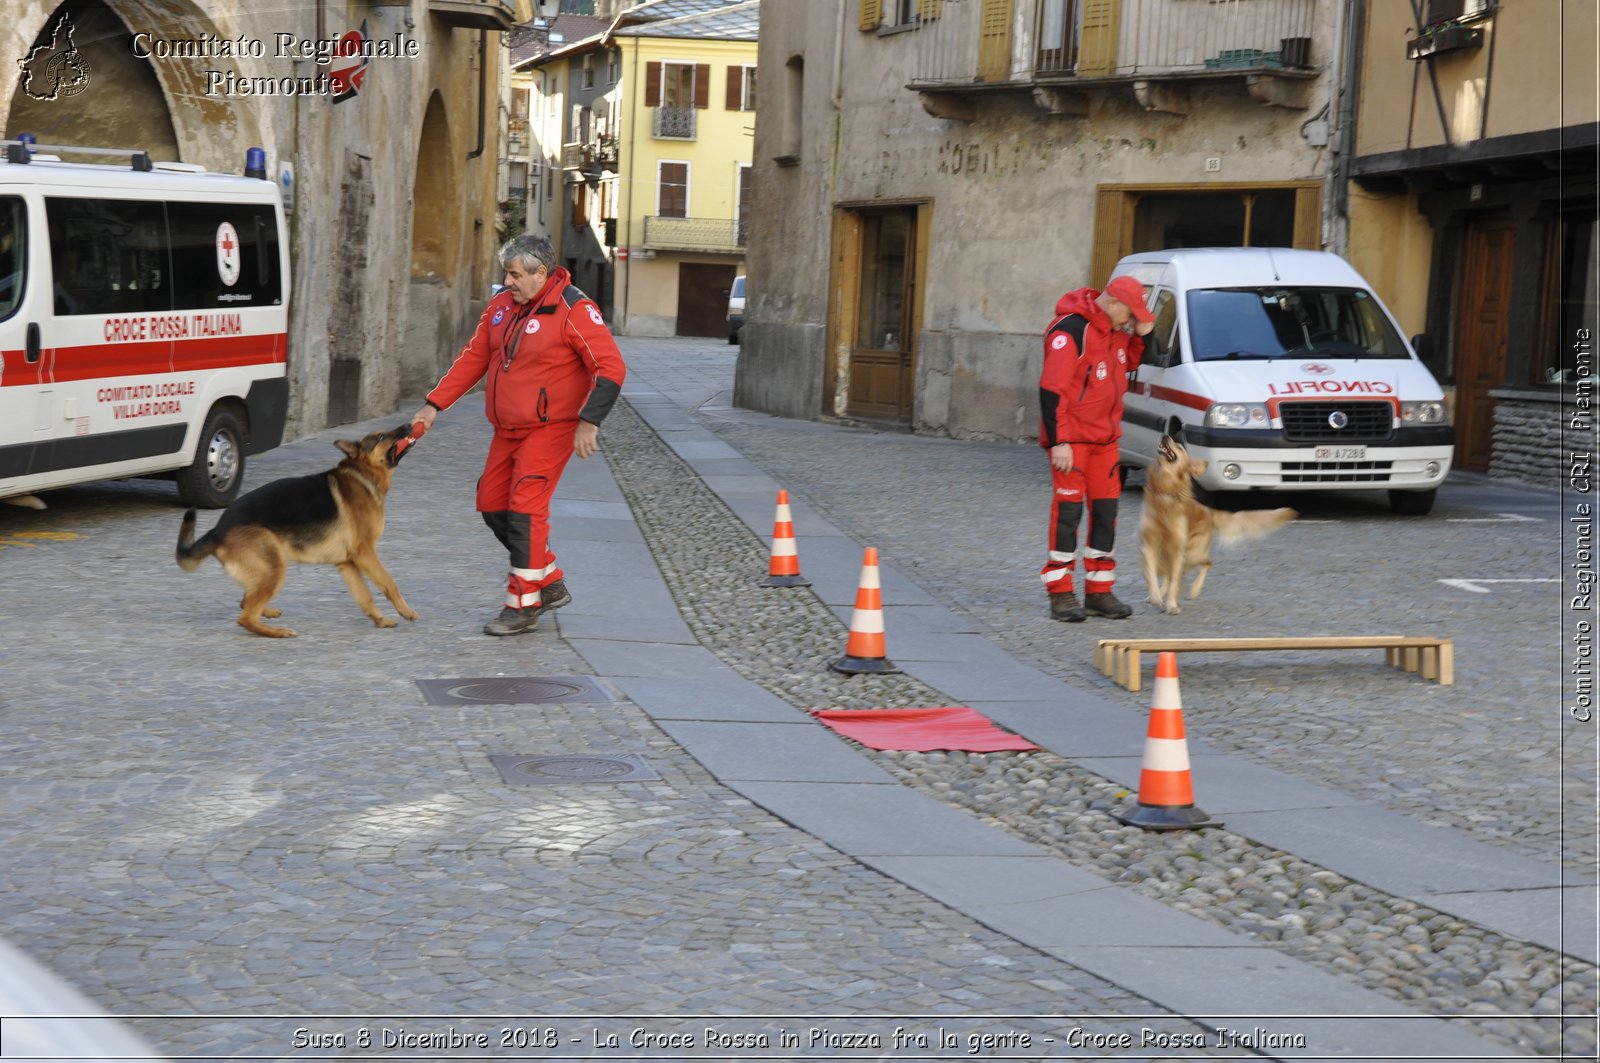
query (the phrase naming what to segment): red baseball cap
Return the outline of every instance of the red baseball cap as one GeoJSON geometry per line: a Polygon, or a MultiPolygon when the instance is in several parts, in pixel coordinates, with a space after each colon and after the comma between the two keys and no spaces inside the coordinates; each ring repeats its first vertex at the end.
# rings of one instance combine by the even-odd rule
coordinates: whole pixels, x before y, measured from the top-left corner
{"type": "Polygon", "coordinates": [[[1118,300],[1127,306],[1135,319],[1141,322],[1151,322],[1155,317],[1146,304],[1146,298],[1143,286],[1131,276],[1123,275],[1113,279],[1107,284],[1104,293],[1118,300]]]}

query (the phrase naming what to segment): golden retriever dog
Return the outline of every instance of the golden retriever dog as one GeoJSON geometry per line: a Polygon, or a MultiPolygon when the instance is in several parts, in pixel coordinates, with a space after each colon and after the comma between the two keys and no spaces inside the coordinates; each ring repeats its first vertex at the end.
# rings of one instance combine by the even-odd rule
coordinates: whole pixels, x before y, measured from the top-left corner
{"type": "Polygon", "coordinates": [[[1192,600],[1198,598],[1210,567],[1210,548],[1214,537],[1230,542],[1266,535],[1297,517],[1296,511],[1288,507],[1262,511],[1230,512],[1207,507],[1195,499],[1193,478],[1204,472],[1208,463],[1194,459],[1180,442],[1164,436],[1158,446],[1157,461],[1147,468],[1140,528],[1142,543],[1143,574],[1149,590],[1148,601],[1169,614],[1178,614],[1178,588],[1186,571],[1196,572],[1188,597],[1192,600]]]}
{"type": "Polygon", "coordinates": [[[385,524],[385,503],[396,464],[412,444],[410,424],[393,430],[371,433],[359,440],[334,443],[346,457],[334,468],[321,473],[272,481],[242,496],[226,508],[214,528],[195,541],[196,510],[189,509],[182,520],[175,558],[184,571],[193,571],[212,554],[244,591],[238,624],[259,636],[291,638],[297,633],[287,627],[266,625],[261,618],[279,618],[281,611],[268,605],[282,588],[289,562],[335,564],[361,610],[379,627],[395,627],[397,622],[379,611],[363,577],[373,581],[405,620],[419,619],[374,551],[385,524]]]}

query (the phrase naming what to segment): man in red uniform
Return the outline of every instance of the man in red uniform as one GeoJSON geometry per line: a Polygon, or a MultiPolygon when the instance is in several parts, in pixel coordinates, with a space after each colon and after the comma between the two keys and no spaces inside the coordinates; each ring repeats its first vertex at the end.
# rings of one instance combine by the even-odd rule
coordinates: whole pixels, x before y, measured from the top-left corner
{"type": "Polygon", "coordinates": [[[1040,442],[1049,455],[1054,489],[1048,560],[1040,574],[1049,595],[1051,618],[1068,622],[1082,622],[1088,613],[1118,620],[1131,616],[1132,610],[1111,593],[1115,577],[1114,538],[1121,483],[1118,462],[1123,402],[1128,374],[1138,368],[1144,339],[1154,326],[1142,286],[1131,276],[1118,276],[1100,293],[1089,287],[1062,295],[1056,307],[1057,318],[1044,335],[1044,356],[1040,383],[1041,421],[1040,442]],[[1089,529],[1083,553],[1086,597],[1080,605],[1073,584],[1078,528],[1086,501],[1089,509],[1089,529]]]}
{"type": "Polygon", "coordinates": [[[426,431],[438,415],[487,375],[485,410],[494,432],[477,494],[477,510],[511,556],[505,608],[483,628],[486,634],[504,636],[535,630],[538,616],[572,600],[548,543],[550,501],[569,457],[588,458],[596,449],[599,425],[615,402],[625,376],[624,362],[596,304],[572,284],[568,271],[555,265],[551,241],[524,234],[506,243],[498,253],[506,288],[489,303],[472,338],[411,420],[426,431]]]}

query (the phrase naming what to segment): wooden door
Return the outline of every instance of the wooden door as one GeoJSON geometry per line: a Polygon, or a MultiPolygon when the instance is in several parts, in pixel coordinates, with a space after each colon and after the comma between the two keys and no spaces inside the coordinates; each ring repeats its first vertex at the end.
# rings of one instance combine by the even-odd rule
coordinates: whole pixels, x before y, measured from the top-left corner
{"type": "Polygon", "coordinates": [[[1514,244],[1516,227],[1511,217],[1499,217],[1472,221],[1468,226],[1456,331],[1456,385],[1454,418],[1457,438],[1456,466],[1472,470],[1487,470],[1491,458],[1494,402],[1489,391],[1505,384],[1514,244]]]}
{"type": "Polygon", "coordinates": [[[697,263],[680,263],[679,276],[676,336],[727,337],[726,318],[728,295],[737,271],[735,266],[697,263]]]}
{"type": "Polygon", "coordinates": [[[911,419],[916,259],[916,209],[899,208],[862,214],[861,221],[859,288],[849,362],[847,415],[908,425],[911,419]]]}

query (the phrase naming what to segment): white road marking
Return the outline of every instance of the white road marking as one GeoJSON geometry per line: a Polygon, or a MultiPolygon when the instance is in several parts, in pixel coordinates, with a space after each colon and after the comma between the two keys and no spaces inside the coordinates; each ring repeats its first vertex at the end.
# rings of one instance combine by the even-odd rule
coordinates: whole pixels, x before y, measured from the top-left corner
{"type": "Polygon", "coordinates": [[[1483,518],[1445,518],[1446,522],[1469,523],[1521,522],[1541,522],[1537,518],[1511,513],[1502,512],[1493,517],[1483,518]]]}
{"type": "Polygon", "coordinates": [[[1478,584],[1525,583],[1557,583],[1561,582],[1559,578],[1508,578],[1506,579],[1445,579],[1437,581],[1446,585],[1459,589],[1476,593],[1492,593],[1492,589],[1478,584]]]}

